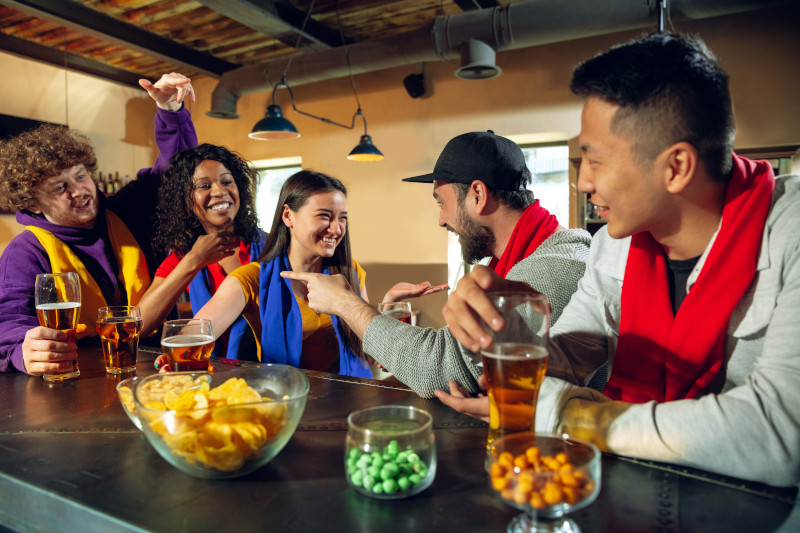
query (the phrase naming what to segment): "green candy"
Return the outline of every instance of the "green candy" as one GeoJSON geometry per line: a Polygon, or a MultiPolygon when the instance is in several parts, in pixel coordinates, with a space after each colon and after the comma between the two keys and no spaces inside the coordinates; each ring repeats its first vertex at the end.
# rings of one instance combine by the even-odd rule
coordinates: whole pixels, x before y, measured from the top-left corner
{"type": "Polygon", "coordinates": [[[369,453],[357,448],[353,448],[348,451],[345,463],[347,475],[353,487],[360,487],[377,495],[382,494],[393,494],[410,490],[417,485],[427,476],[428,468],[409,444],[404,451],[396,440],[392,440],[384,448],[375,447],[369,453]]]}
{"type": "Polygon", "coordinates": [[[393,479],[385,479],[382,483],[382,488],[384,493],[388,494],[392,494],[398,491],[398,483],[393,479]]]}

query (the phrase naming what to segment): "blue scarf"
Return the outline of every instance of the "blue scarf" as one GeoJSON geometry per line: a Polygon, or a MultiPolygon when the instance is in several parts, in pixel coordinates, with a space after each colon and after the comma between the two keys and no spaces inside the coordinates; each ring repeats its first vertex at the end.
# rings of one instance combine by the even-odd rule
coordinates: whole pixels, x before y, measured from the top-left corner
{"type": "MultiPolygon", "coordinates": [[[[259,312],[262,324],[262,334],[261,338],[262,362],[287,364],[299,368],[302,349],[302,320],[299,307],[291,288],[290,280],[281,277],[279,272],[290,270],[286,253],[260,265],[259,287],[259,312]]],[[[349,376],[371,378],[371,372],[364,362],[349,349],[343,341],[343,336],[338,317],[331,314],[332,323],[337,336],[340,358],[340,374],[349,376]]],[[[323,274],[329,274],[327,267],[323,274]]]]}
{"type": "MultiPolygon", "coordinates": [[[[227,353],[222,355],[220,346],[216,346],[212,353],[213,357],[225,357],[231,359],[238,359],[247,355],[244,351],[248,348],[253,349],[253,345],[246,342],[247,338],[252,336],[249,325],[243,316],[240,316],[229,329],[227,353]]],[[[190,301],[192,306],[193,316],[212,298],[211,292],[212,282],[210,273],[207,268],[202,268],[189,284],[190,301]]],[[[267,235],[259,230],[258,240],[250,243],[250,252],[251,262],[255,261],[260,255],[267,235]]]]}

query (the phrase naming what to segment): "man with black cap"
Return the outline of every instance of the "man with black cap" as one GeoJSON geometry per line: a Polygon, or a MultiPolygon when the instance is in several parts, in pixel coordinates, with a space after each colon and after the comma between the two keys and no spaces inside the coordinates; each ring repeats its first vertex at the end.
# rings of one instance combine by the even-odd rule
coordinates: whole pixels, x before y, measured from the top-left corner
{"type": "MultiPolygon", "coordinates": [[[[568,302],[585,270],[591,237],[585,230],[560,228],[557,219],[543,208],[526,187],[532,181],[522,150],[513,142],[490,131],[462,134],[448,141],[432,173],[403,180],[435,184],[433,195],[440,207],[439,225],[458,234],[464,260],[472,264],[485,257],[492,257],[490,267],[502,277],[525,282],[538,291],[546,294],[552,307],[551,319],[554,323],[568,302]]],[[[286,277],[307,282],[309,305],[317,311],[340,316],[363,341],[363,349],[388,371],[423,397],[432,397],[436,389],[447,389],[449,380],[455,381],[471,392],[479,390],[477,380],[482,374],[471,353],[464,350],[446,328],[436,330],[411,326],[379,313],[360,298],[350,298],[351,292],[343,290],[342,283],[337,277],[302,273],[285,273],[286,277]]]]}

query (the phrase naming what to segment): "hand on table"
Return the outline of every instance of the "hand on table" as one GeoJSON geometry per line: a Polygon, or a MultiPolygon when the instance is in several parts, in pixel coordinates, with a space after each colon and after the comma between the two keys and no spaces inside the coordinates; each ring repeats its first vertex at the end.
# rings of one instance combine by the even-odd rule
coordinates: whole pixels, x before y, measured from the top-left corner
{"type": "MultiPolygon", "coordinates": [[[[469,391],[454,381],[450,380],[449,385],[450,393],[439,390],[434,391],[435,396],[444,404],[461,413],[489,422],[489,398],[484,394],[480,392],[476,398],[470,397],[469,391]]],[[[485,376],[482,375],[478,381],[478,385],[484,390],[487,384],[485,376]]]]}
{"type": "Polygon", "coordinates": [[[165,355],[162,354],[157,357],[154,362],[155,369],[160,373],[164,373],[171,372],[170,363],[169,358],[165,355]]]}
{"type": "Polygon", "coordinates": [[[140,86],[146,90],[159,108],[174,111],[180,110],[183,101],[188,97],[191,102],[195,102],[195,93],[190,78],[178,73],[172,73],[162,74],[160,79],[154,84],[146,79],[139,79],[140,86]]]}
{"type": "Polygon", "coordinates": [[[49,371],[65,370],[70,368],[72,361],[78,359],[75,330],[62,331],[41,326],[37,326],[27,331],[22,344],[23,360],[26,372],[31,375],[38,376],[49,371]]]}
{"type": "Polygon", "coordinates": [[[487,267],[480,265],[476,265],[471,272],[460,279],[455,290],[449,297],[441,312],[453,336],[467,349],[476,352],[491,345],[491,339],[488,332],[481,327],[481,320],[487,323],[496,331],[500,331],[504,325],[502,317],[486,294],[490,292],[507,291],[524,292],[532,294],[538,293],[526,283],[518,281],[506,280],[487,267]]]}
{"type": "Polygon", "coordinates": [[[435,293],[449,289],[449,285],[445,284],[432,286],[428,281],[417,284],[413,284],[405,282],[400,282],[394,285],[385,295],[382,302],[398,302],[407,298],[420,297],[435,293]]]}

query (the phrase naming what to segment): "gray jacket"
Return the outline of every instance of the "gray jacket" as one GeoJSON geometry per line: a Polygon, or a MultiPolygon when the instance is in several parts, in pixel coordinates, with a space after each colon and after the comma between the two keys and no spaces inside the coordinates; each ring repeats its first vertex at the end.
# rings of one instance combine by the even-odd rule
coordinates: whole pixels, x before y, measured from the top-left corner
{"type": "MultiPolygon", "coordinates": [[[[621,288],[630,239],[613,240],[603,228],[594,238],[586,274],[551,335],[551,352],[547,374],[564,378],[547,377],[540,394],[536,425],[537,431],[552,432],[556,430],[598,440],[611,452],[634,457],[676,463],[775,485],[792,485],[800,482],[800,175],[778,177],[764,232],[755,278],[730,318],[725,346],[726,370],[711,392],[697,399],[659,403],[630,404],[611,400],[585,387],[594,369],[608,359],[612,373],[619,329],[621,288]]],[[[690,289],[702,268],[711,243],[687,281],[690,289]]]]}
{"type": "MultiPolygon", "coordinates": [[[[363,342],[364,351],[370,355],[388,371],[423,397],[433,397],[433,390],[448,390],[448,380],[455,380],[473,392],[478,391],[477,380],[483,370],[475,364],[476,357],[473,353],[463,349],[446,327],[438,330],[409,326],[387,316],[376,316],[365,330],[363,342]]],[[[589,251],[590,237],[586,231],[578,229],[557,231],[547,239],[529,256],[516,264],[509,272],[507,279],[527,282],[535,289],[546,294],[553,309],[550,320],[555,323],[576,289],[579,279],[583,276],[589,251]]]]}

